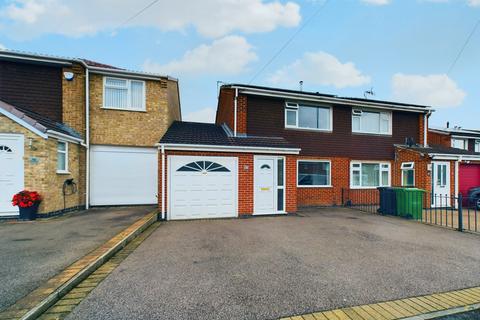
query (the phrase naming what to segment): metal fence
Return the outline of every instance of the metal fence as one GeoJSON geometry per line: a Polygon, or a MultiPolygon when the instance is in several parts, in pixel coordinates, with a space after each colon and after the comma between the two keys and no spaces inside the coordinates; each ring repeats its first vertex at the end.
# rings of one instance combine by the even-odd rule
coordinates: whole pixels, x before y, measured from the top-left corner
{"type": "Polygon", "coordinates": [[[399,196],[393,191],[389,194],[381,193],[376,189],[342,189],[342,203],[345,207],[375,214],[392,215],[398,216],[423,222],[428,224],[437,225],[462,231],[480,232],[480,200],[476,198],[463,197],[460,193],[458,196],[438,195],[433,195],[429,193],[421,193],[407,192],[399,196]]]}

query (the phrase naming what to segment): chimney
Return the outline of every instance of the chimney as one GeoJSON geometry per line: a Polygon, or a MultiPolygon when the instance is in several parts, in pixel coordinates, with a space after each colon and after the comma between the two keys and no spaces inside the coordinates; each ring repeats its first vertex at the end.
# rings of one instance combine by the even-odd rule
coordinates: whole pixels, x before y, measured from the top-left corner
{"type": "Polygon", "coordinates": [[[446,123],[446,128],[448,129],[450,124],[448,120],[446,123]]]}

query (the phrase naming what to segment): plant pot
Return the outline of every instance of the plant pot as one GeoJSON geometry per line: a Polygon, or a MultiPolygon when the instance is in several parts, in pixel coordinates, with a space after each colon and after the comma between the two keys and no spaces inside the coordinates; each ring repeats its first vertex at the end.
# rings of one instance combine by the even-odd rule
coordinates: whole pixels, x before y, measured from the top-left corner
{"type": "Polygon", "coordinates": [[[20,214],[19,219],[22,220],[35,220],[36,218],[40,202],[36,202],[30,207],[25,207],[27,208],[19,207],[19,212],[20,214]]]}

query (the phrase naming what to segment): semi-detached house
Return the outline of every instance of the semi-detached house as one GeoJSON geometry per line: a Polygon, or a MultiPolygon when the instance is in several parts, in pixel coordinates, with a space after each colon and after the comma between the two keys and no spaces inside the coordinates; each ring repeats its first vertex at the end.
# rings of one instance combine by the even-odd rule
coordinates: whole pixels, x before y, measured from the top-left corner
{"type": "Polygon", "coordinates": [[[159,205],[164,216],[168,219],[181,219],[294,213],[298,207],[318,205],[326,206],[343,205],[345,191],[367,192],[380,186],[411,185],[413,180],[420,182],[426,179],[427,173],[410,166],[410,158],[403,161],[396,156],[400,147],[427,147],[428,118],[433,110],[427,106],[364,99],[341,97],[310,92],[237,84],[223,85],[220,90],[215,124],[181,123],[175,121],[160,141],[159,174],[159,205]]]}
{"type": "Polygon", "coordinates": [[[18,208],[10,205],[13,194],[23,189],[39,191],[43,198],[39,212],[45,216],[95,205],[157,204],[157,149],[155,145],[173,121],[181,119],[178,83],[176,79],[166,76],[144,72],[130,71],[84,59],[66,58],[4,50],[0,51],[0,217],[18,216],[18,208]]]}

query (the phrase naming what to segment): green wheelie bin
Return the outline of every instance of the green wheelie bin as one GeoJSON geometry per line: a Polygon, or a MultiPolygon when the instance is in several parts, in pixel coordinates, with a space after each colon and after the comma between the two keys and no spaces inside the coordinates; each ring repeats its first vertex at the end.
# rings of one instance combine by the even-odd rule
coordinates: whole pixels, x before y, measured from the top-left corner
{"type": "Polygon", "coordinates": [[[396,200],[397,215],[403,217],[408,218],[412,218],[416,220],[422,220],[423,200],[423,196],[426,191],[418,188],[395,188],[396,196],[396,200]]]}

